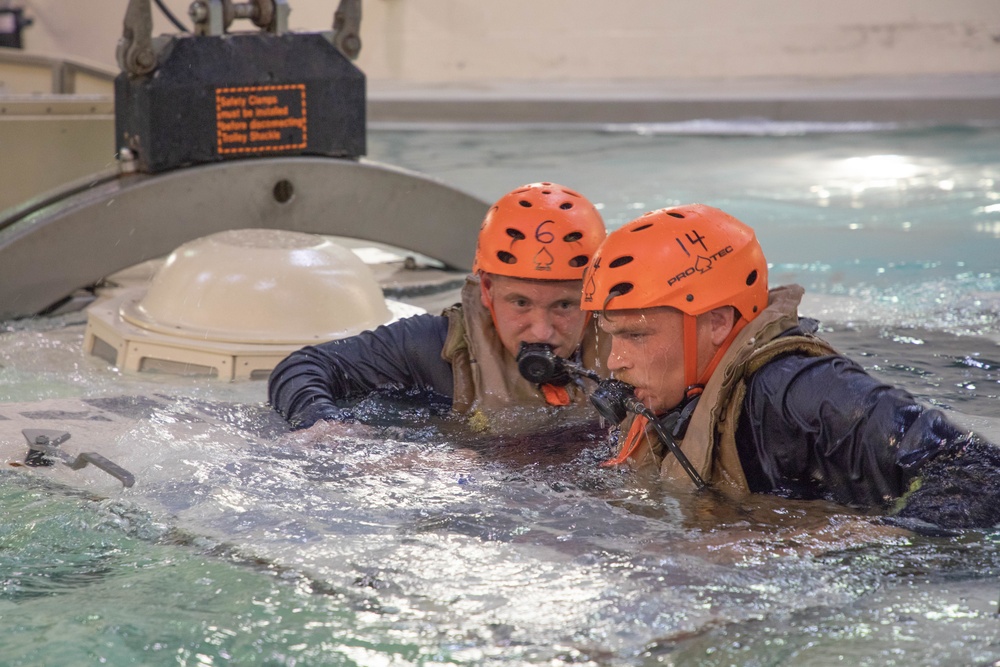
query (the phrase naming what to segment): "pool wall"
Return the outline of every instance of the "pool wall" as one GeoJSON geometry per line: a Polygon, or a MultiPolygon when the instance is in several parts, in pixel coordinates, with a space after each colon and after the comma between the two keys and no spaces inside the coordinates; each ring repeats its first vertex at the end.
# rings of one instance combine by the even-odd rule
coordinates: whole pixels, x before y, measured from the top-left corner
{"type": "MultiPolygon", "coordinates": [[[[938,124],[1000,123],[1000,4],[993,0],[905,0],[821,2],[817,0],[666,2],[631,0],[608,5],[591,0],[507,0],[491,3],[478,0],[366,1],[363,5],[359,66],[367,75],[371,123],[408,124],[520,123],[547,124],[661,123],[759,118],[783,122],[938,124]]],[[[127,0],[79,5],[55,0],[22,1],[34,23],[24,31],[25,52],[86,61],[116,74],[115,47],[120,35],[127,0]]],[[[291,0],[290,29],[316,31],[331,29],[335,3],[328,0],[291,0]]],[[[153,8],[153,34],[177,32],[160,11],[153,8]]],[[[165,0],[165,5],[186,24],[189,0],[165,0]]],[[[14,91],[0,67],[0,97],[14,91]]],[[[252,29],[250,22],[234,22],[231,31],[252,29]]]]}
{"type": "MultiPolygon", "coordinates": [[[[752,3],[712,0],[696,2],[625,0],[612,4],[590,0],[419,0],[368,0],[363,2],[361,67],[372,80],[422,83],[480,84],[486,81],[613,81],[623,79],[680,79],[703,80],[766,77],[837,79],[855,77],[1000,73],[1000,5],[994,0],[839,0],[762,0],[752,3]]],[[[99,3],[67,3],[62,0],[19,0],[35,23],[24,31],[25,48],[31,51],[85,58],[117,70],[114,47],[121,32],[127,0],[99,3]]],[[[330,30],[337,2],[330,0],[289,0],[292,30],[330,30]]],[[[186,24],[189,0],[165,0],[165,5],[186,24]]],[[[175,31],[159,11],[153,8],[154,34],[175,31]]],[[[232,30],[252,29],[247,21],[234,23],[232,30]]]]}

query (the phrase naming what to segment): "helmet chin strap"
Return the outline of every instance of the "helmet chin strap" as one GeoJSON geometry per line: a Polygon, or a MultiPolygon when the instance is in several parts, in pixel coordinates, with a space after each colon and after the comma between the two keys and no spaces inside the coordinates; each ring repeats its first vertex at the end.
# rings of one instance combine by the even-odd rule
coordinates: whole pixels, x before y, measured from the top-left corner
{"type": "Polygon", "coordinates": [[[683,329],[683,342],[685,375],[685,398],[689,399],[701,394],[704,388],[704,384],[699,384],[697,375],[698,357],[697,332],[697,317],[684,312],[683,329]]]}
{"type": "Polygon", "coordinates": [[[685,398],[690,399],[701,394],[721,360],[737,335],[749,322],[742,317],[735,322],[729,333],[710,361],[699,379],[697,369],[698,361],[697,326],[697,316],[690,315],[685,312],[683,337],[685,368],[685,398]]]}

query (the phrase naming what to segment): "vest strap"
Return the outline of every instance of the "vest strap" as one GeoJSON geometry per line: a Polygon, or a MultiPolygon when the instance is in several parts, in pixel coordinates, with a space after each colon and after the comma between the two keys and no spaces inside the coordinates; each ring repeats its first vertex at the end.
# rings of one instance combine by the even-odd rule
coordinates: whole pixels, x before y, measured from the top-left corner
{"type": "Polygon", "coordinates": [[[566,406],[570,404],[570,396],[565,386],[559,386],[551,384],[542,384],[540,387],[544,395],[546,401],[549,405],[558,406],[566,406]]]}
{"type": "Polygon", "coordinates": [[[643,415],[636,415],[625,438],[617,456],[601,463],[601,467],[607,467],[620,465],[626,462],[639,446],[644,435],[648,421],[643,415]]]}

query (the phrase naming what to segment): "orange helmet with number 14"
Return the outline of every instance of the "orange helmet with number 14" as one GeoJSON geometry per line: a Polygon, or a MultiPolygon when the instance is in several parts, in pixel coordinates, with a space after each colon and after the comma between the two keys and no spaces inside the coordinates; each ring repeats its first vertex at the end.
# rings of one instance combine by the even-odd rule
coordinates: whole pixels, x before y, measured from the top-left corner
{"type": "Polygon", "coordinates": [[[684,338],[686,378],[690,390],[696,391],[707,380],[725,349],[740,330],[766,307],[768,302],[767,263],[753,229],[727,213],[709,206],[695,204],[662,209],[647,213],[612,232],[596,253],[584,280],[581,309],[598,312],[671,306],[685,314],[684,338]],[[701,377],[696,377],[697,359],[695,320],[697,316],[723,306],[733,306],[740,313],[729,339],[701,377]]]}
{"type": "Polygon", "coordinates": [[[612,232],[595,256],[584,287],[583,309],[592,311],[634,309],[669,306],[691,315],[699,315],[721,306],[734,306],[746,320],[752,320],[767,304],[767,264],[753,229],[732,216],[716,208],[695,204],[662,209],[647,213],[612,232]]]}

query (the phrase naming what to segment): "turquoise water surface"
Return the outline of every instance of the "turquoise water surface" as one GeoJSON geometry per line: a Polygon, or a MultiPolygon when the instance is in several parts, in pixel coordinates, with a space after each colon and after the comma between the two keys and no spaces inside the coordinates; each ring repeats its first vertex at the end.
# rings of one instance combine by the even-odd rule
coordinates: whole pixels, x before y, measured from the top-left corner
{"type": "MultiPolygon", "coordinates": [[[[910,534],[831,505],[758,498],[735,507],[633,479],[628,474],[595,466],[607,452],[600,440],[574,433],[502,440],[463,437],[450,419],[412,408],[393,418],[394,426],[304,450],[281,437],[282,423],[266,408],[263,383],[223,385],[199,378],[129,377],[80,352],[85,315],[77,313],[50,320],[0,324],[0,403],[81,397],[156,396],[160,405],[115,438],[133,449],[127,464],[142,471],[142,483],[128,490],[78,490],[16,469],[0,472],[0,665],[835,665],[985,665],[1000,662],[1000,531],[934,537],[910,534]],[[217,418],[204,430],[187,427],[208,413],[217,418]]],[[[368,158],[420,171],[491,201],[518,184],[549,179],[577,189],[598,204],[611,227],[658,207],[695,201],[719,206],[756,227],[771,265],[772,283],[799,282],[809,290],[803,313],[820,318],[827,338],[875,373],[950,411],[954,418],[1000,441],[1000,130],[968,128],[779,136],[657,134],[654,127],[629,131],[371,132],[368,158]]]]}

